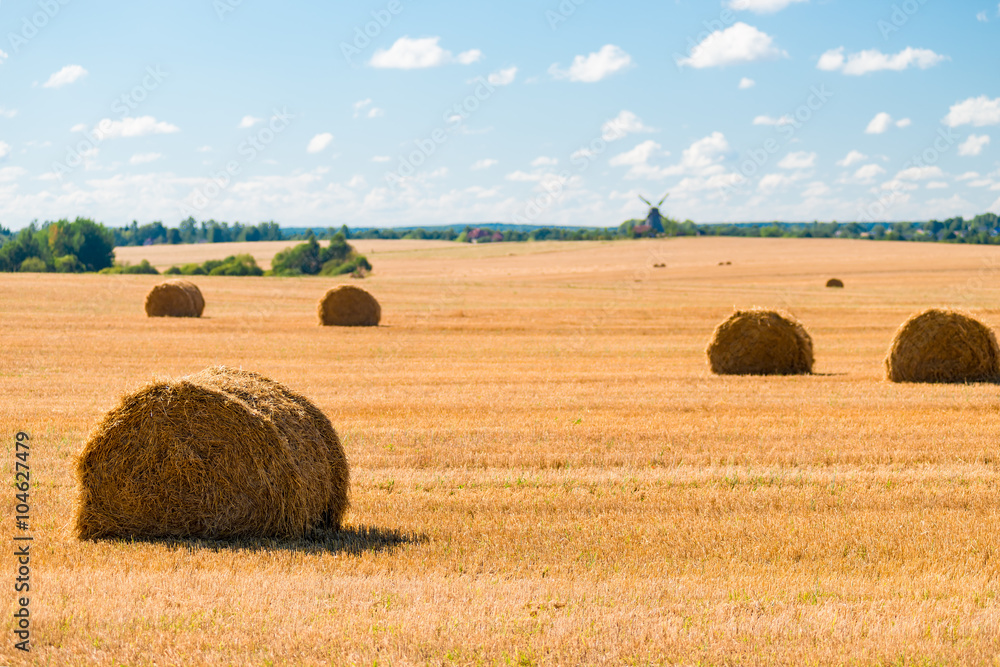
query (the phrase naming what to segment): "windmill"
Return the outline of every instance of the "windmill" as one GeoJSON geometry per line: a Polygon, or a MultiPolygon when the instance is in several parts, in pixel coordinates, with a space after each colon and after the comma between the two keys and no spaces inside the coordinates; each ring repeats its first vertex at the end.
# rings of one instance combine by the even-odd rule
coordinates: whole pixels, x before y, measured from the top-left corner
{"type": "Polygon", "coordinates": [[[650,231],[655,234],[663,234],[665,231],[662,221],[662,217],[660,213],[659,208],[669,195],[669,193],[664,195],[662,199],[655,205],[639,194],[639,198],[650,207],[650,209],[644,224],[649,227],[650,231]]]}

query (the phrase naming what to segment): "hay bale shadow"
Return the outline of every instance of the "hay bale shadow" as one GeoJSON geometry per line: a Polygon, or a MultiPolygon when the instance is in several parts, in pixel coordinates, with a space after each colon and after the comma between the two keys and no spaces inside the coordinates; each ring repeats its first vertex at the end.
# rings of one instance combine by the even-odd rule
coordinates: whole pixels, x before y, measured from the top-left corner
{"type": "Polygon", "coordinates": [[[212,539],[192,538],[165,538],[143,537],[98,539],[93,541],[114,543],[123,541],[134,544],[162,545],[174,549],[183,549],[188,551],[239,552],[285,551],[289,552],[343,554],[358,556],[368,553],[391,552],[403,547],[429,543],[429,538],[426,534],[403,531],[396,529],[360,525],[343,527],[339,530],[316,530],[305,537],[293,539],[261,538],[212,539]]]}

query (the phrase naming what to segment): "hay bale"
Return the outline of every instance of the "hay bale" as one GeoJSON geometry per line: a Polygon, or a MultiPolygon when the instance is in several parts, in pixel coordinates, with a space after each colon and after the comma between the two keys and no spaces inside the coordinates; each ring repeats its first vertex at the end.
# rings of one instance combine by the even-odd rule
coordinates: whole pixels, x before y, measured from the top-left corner
{"type": "Polygon", "coordinates": [[[350,285],[340,285],[328,291],[320,301],[317,308],[320,324],[326,326],[378,326],[381,315],[381,309],[377,300],[370,294],[361,288],[350,285]]]}
{"type": "Polygon", "coordinates": [[[308,400],[276,382],[252,372],[216,367],[177,380],[157,381],[126,397],[94,429],[76,465],[80,491],[76,530],[81,539],[134,536],[192,538],[273,537],[298,538],[317,528],[339,528],[348,504],[349,471],[341,444],[327,417],[308,400]]]}
{"type": "Polygon", "coordinates": [[[826,286],[828,288],[843,288],[844,286],[843,281],[837,278],[832,278],[827,281],[826,286]]]}
{"type": "Polygon", "coordinates": [[[708,357],[712,372],[719,374],[754,375],[782,375],[811,373],[814,360],[812,339],[799,322],[789,315],[762,309],[753,309],[744,311],[737,311],[717,327],[707,350],[708,357]]]}
{"type": "Polygon", "coordinates": [[[148,317],[201,317],[205,304],[204,299],[198,287],[192,283],[184,280],[170,280],[156,286],[147,294],[145,301],[145,310],[148,317]]]}
{"type": "Polygon", "coordinates": [[[894,382],[962,382],[995,381],[1000,377],[1000,350],[994,333],[990,328],[967,314],[950,310],[930,309],[911,317],[897,330],[885,362],[887,379],[894,382]]]}

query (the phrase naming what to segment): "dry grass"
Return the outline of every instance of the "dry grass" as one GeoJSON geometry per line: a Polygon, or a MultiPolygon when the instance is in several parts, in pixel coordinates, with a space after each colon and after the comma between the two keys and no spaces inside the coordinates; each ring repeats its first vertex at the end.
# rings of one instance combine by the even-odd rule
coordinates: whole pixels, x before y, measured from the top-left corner
{"type": "MultiPolygon", "coordinates": [[[[883,380],[882,358],[897,326],[912,312],[934,305],[968,309],[989,326],[1000,324],[1000,255],[995,248],[814,240],[681,239],[677,241],[390,249],[371,258],[377,270],[365,283],[384,305],[382,327],[331,330],[315,326],[314,303],[333,282],[325,279],[202,278],[213,304],[208,318],[152,322],[134,308],[157,277],[2,274],[1,416],[9,476],[14,429],[32,432],[35,530],[34,664],[580,664],[1000,664],[1000,459],[995,442],[1000,416],[995,385],[897,385],[883,380]],[[136,390],[154,374],[183,375],[213,364],[241,365],[287,382],[315,402],[336,425],[352,468],[351,506],[343,533],[296,542],[79,542],[72,534],[73,463],[90,429],[126,390],[136,390]],[[713,376],[703,354],[714,327],[737,307],[786,309],[808,325],[815,344],[815,375],[778,377],[713,376]],[[823,287],[829,274],[851,281],[849,293],[823,287]]],[[[0,663],[23,664],[7,640],[0,648],[0,663]]],[[[14,511],[9,487],[0,500],[5,517],[14,511]]]]}

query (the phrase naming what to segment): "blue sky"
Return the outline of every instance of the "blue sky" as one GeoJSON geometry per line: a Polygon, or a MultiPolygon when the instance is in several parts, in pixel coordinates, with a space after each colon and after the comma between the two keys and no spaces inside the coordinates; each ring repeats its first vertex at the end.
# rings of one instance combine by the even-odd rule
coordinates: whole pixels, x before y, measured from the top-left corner
{"type": "Polygon", "coordinates": [[[249,222],[273,219],[286,226],[392,226],[492,221],[609,226],[646,213],[636,194],[656,199],[669,191],[664,213],[701,222],[788,220],[906,220],[1000,211],[1000,5],[977,1],[745,0],[608,3],[597,0],[510,1],[503,3],[387,0],[346,3],[280,3],[261,0],[180,0],[170,3],[83,3],[78,0],[1,0],[0,13],[0,224],[17,230],[35,219],[88,216],[112,225],[159,220],[174,226],[184,217],[249,222]]]}

